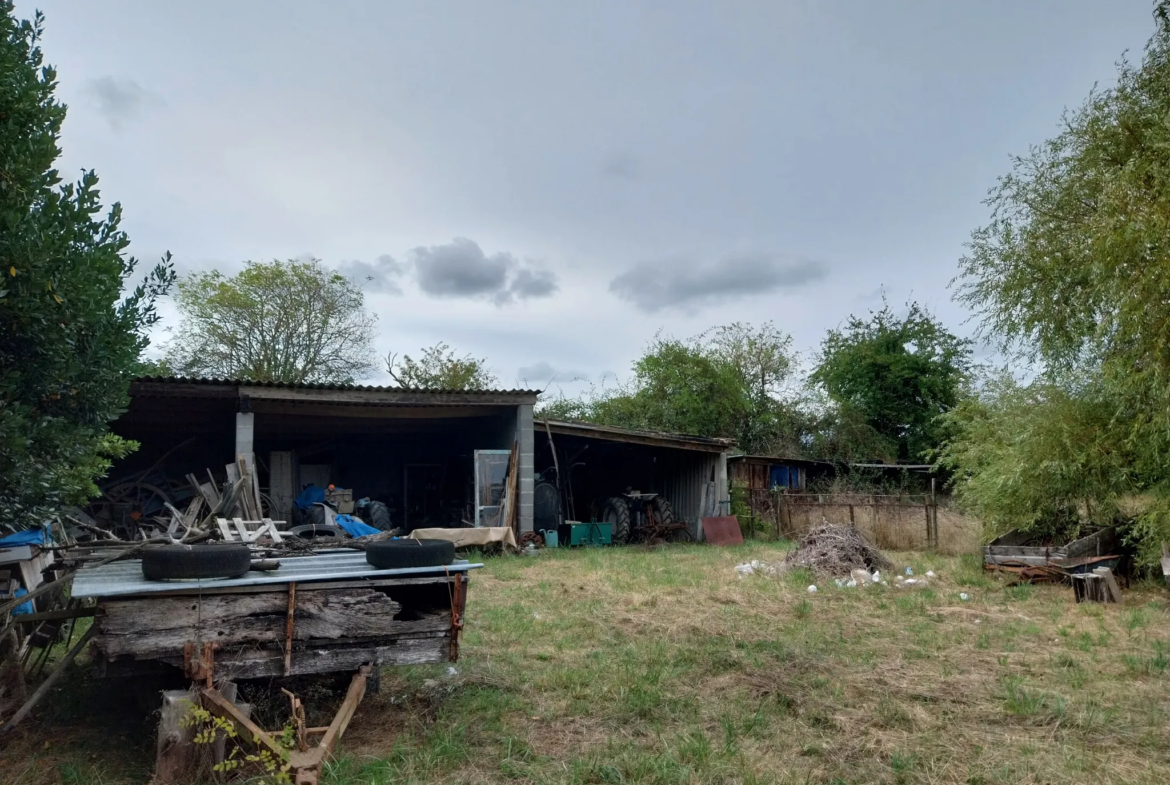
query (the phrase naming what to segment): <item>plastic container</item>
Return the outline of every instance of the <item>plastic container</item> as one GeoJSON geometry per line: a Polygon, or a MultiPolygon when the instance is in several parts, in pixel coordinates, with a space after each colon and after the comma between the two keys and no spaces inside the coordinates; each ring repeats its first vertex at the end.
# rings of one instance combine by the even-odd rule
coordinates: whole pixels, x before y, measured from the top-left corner
{"type": "Polygon", "coordinates": [[[559,536],[557,531],[552,529],[540,530],[540,534],[544,537],[544,541],[545,547],[552,548],[558,547],[559,536]]]}

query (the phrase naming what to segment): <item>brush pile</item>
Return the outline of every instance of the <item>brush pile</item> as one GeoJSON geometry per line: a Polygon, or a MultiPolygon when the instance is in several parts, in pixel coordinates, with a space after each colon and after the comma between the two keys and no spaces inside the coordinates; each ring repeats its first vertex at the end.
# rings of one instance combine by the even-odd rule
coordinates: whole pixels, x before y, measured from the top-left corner
{"type": "Polygon", "coordinates": [[[858,529],[852,526],[823,523],[809,530],[800,541],[797,547],[787,557],[785,563],[790,567],[807,567],[817,574],[828,577],[850,575],[853,570],[860,569],[871,573],[877,570],[893,570],[893,564],[876,548],[869,543],[858,529]]]}

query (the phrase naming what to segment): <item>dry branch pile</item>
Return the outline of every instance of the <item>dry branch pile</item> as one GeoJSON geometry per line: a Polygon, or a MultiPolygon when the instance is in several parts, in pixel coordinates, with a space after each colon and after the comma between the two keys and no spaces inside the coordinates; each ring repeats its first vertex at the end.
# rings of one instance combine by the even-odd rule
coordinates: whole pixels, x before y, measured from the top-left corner
{"type": "Polygon", "coordinates": [[[875,570],[891,570],[894,566],[880,551],[869,543],[858,529],[852,526],[823,523],[809,530],[800,541],[797,547],[786,557],[786,564],[792,567],[807,567],[815,573],[829,577],[847,575],[854,569],[863,569],[871,572],[875,570]]]}

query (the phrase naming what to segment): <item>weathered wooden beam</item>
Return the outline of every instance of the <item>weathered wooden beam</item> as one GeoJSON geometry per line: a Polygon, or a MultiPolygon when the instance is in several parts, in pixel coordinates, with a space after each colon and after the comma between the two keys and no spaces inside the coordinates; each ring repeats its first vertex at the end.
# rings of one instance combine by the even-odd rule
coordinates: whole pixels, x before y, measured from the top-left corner
{"type": "MultiPolygon", "coordinates": [[[[389,666],[445,663],[450,661],[450,636],[445,635],[437,637],[402,639],[385,644],[366,644],[357,646],[337,645],[330,647],[307,647],[296,651],[291,664],[291,676],[321,673],[352,671],[368,663],[375,663],[382,667],[389,666]]],[[[283,676],[283,652],[278,648],[268,649],[253,649],[236,652],[217,652],[216,671],[237,680],[283,676]]],[[[158,657],[159,661],[178,667],[182,667],[182,656],[176,657],[158,657]]]]}
{"type": "Polygon", "coordinates": [[[28,700],[17,710],[0,731],[0,736],[8,733],[25,718],[61,676],[68,665],[73,661],[93,635],[95,630],[92,624],[77,642],[65,655],[49,675],[28,700]]]}
{"type": "MultiPolygon", "coordinates": [[[[104,615],[98,622],[100,635],[96,647],[112,658],[130,653],[138,658],[177,651],[189,640],[214,640],[223,648],[264,643],[284,643],[288,629],[288,595],[282,591],[261,594],[221,595],[201,598],[176,598],[109,601],[102,604],[104,615]]],[[[443,628],[450,623],[448,614],[442,613],[416,620],[395,620],[402,606],[386,595],[373,589],[302,590],[296,593],[296,619],[293,641],[330,640],[415,634],[443,628]]]]}
{"type": "Polygon", "coordinates": [[[269,734],[257,725],[234,704],[213,687],[206,687],[201,690],[204,706],[209,711],[215,713],[231,721],[251,736],[254,743],[265,746],[276,756],[278,760],[282,760],[287,753],[269,734]]]}
{"type": "Polygon", "coordinates": [[[78,618],[93,617],[98,609],[94,607],[82,607],[78,608],[69,608],[37,613],[17,615],[13,617],[13,622],[20,624],[40,623],[44,621],[74,619],[78,618]]]}

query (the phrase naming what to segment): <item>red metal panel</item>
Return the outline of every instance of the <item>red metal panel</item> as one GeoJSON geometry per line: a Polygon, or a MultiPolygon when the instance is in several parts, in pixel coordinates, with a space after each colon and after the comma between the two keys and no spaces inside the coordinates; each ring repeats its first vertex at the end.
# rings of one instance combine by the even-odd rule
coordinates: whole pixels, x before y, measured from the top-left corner
{"type": "Polygon", "coordinates": [[[735,516],[719,516],[701,518],[701,522],[706,542],[715,545],[725,545],[742,544],[744,541],[738,520],[735,516]]]}

